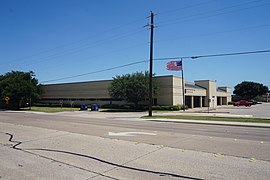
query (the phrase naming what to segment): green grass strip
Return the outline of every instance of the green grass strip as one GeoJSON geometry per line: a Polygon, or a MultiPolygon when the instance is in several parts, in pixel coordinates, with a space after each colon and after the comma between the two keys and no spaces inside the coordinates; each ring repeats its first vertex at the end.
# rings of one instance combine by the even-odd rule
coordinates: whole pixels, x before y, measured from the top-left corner
{"type": "Polygon", "coordinates": [[[261,123],[270,123],[270,119],[254,118],[244,118],[226,117],[222,117],[204,116],[184,116],[178,115],[176,116],[151,116],[153,117],[145,116],[144,116],[140,118],[155,119],[176,119],[193,120],[200,120],[215,121],[219,121],[236,122],[244,122],[261,123]]]}
{"type": "Polygon", "coordinates": [[[79,108],[73,108],[69,107],[71,108],[63,107],[64,108],[58,107],[38,107],[34,106],[30,108],[32,109],[30,110],[27,108],[23,108],[20,110],[29,111],[43,112],[52,113],[58,112],[71,111],[78,111],[81,109],[79,108]]]}

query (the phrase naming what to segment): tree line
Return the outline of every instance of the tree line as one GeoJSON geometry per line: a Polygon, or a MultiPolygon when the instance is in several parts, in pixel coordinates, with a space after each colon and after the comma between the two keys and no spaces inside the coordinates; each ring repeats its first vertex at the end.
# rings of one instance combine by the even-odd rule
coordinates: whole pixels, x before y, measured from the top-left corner
{"type": "MultiPolygon", "coordinates": [[[[11,71],[4,74],[5,75],[0,75],[0,107],[7,109],[17,109],[28,106],[32,103],[39,99],[42,93],[42,86],[34,76],[34,72],[11,71]]],[[[147,100],[148,96],[149,88],[149,72],[137,72],[135,73],[122,75],[118,75],[114,77],[112,82],[108,89],[110,96],[113,98],[123,99],[125,101],[134,105],[134,108],[138,108],[140,102],[147,100]]],[[[254,82],[244,81],[235,86],[233,92],[239,99],[250,100],[267,93],[269,91],[268,87],[262,84],[254,82]]],[[[158,93],[158,85],[154,79],[153,84],[153,93],[155,97],[158,93]]]]}
{"type": "Polygon", "coordinates": [[[0,104],[1,108],[10,109],[20,109],[18,108],[29,106],[29,104],[33,102],[37,99],[39,99],[42,92],[41,86],[36,78],[34,78],[34,72],[33,72],[12,71],[0,76],[0,93],[1,99],[0,104]]]}

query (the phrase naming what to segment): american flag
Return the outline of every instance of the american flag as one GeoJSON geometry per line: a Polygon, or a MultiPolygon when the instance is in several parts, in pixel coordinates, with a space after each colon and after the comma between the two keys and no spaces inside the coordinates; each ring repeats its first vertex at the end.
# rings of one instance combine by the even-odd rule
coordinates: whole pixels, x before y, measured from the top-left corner
{"type": "Polygon", "coordinates": [[[171,61],[166,64],[166,68],[167,70],[182,71],[182,61],[171,61]]]}

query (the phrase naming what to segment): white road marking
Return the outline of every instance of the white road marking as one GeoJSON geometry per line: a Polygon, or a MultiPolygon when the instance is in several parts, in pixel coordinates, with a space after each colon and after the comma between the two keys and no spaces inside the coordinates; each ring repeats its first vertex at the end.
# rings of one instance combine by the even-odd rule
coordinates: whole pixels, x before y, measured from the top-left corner
{"type": "Polygon", "coordinates": [[[108,135],[111,136],[129,136],[144,135],[157,135],[153,133],[141,132],[109,132],[108,135]]]}

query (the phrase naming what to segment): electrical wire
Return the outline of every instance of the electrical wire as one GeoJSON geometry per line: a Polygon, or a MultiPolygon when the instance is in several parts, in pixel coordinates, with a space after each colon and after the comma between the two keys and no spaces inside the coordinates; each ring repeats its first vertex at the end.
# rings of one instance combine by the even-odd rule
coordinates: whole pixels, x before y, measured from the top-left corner
{"type": "MultiPolygon", "coordinates": [[[[266,53],[270,53],[270,50],[259,50],[257,51],[238,52],[230,53],[214,54],[204,55],[190,56],[186,56],[180,57],[182,56],[176,57],[172,57],[158,58],[152,59],[155,61],[174,60],[181,59],[196,59],[201,58],[220,57],[229,56],[244,55],[253,54],[266,53]]],[[[51,82],[68,79],[79,77],[92,74],[99,73],[112,70],[121,68],[138,64],[142,63],[149,62],[149,60],[140,60],[142,61],[138,61],[131,63],[113,67],[112,68],[108,68],[101,70],[85,73],[71,76],[55,79],[44,81],[40,83],[46,83],[51,82]]]]}
{"type": "MultiPolygon", "coordinates": [[[[133,35],[133,33],[129,33],[129,34],[111,39],[107,40],[99,41],[95,42],[94,45],[90,46],[86,44],[87,45],[82,45],[78,47],[70,49],[68,49],[64,51],[56,53],[43,57],[35,59],[36,60],[40,60],[34,63],[23,64],[26,65],[33,65],[47,61],[49,61],[53,58],[58,58],[64,56],[78,53],[82,51],[83,50],[95,47],[106,43],[107,42],[114,41],[130,35],[133,35]]],[[[216,10],[214,12],[227,9],[238,6],[243,5],[243,4],[244,3],[240,4],[216,10]]],[[[190,8],[199,5],[203,3],[199,3],[197,4],[185,7],[184,8],[190,8]]],[[[244,4],[244,5],[256,2],[259,2],[257,1],[251,1],[244,4]]],[[[173,11],[166,11],[168,12],[158,13],[161,14],[165,14],[171,12],[175,12],[173,11]]],[[[201,14],[193,15],[194,16],[200,15],[206,13],[199,13],[201,14]]],[[[84,39],[81,40],[77,42],[85,41],[84,40],[84,39]]],[[[11,62],[15,62],[13,61],[8,61],[11,62]]],[[[183,9],[183,8],[179,9],[179,10],[183,9]]],[[[216,13],[214,16],[217,15],[216,13]]],[[[118,28],[122,26],[117,27],[118,28]]],[[[210,2],[212,1],[207,1],[210,2]]],[[[205,12],[208,13],[210,12],[205,12]]],[[[223,14],[225,13],[220,13],[223,14]]],[[[134,21],[137,22],[139,21],[134,21]]],[[[6,62],[5,65],[6,67],[6,62]]],[[[261,4],[260,6],[262,6],[261,4]]],[[[176,9],[175,11],[177,11],[176,9]]],[[[213,12],[212,10],[211,12],[213,12]]],[[[212,14],[211,16],[213,16],[212,14]]],[[[208,15],[207,17],[209,17],[208,15]]],[[[204,16],[203,18],[205,18],[204,16]]],[[[178,21],[177,23],[179,23],[178,21]]],[[[129,24],[131,24],[130,22],[129,24]]],[[[139,32],[141,32],[140,30],[139,32]]],[[[135,33],[137,33],[136,31],[135,33]]],[[[122,33],[121,35],[123,35],[122,33]]],[[[52,48],[51,50],[53,50],[52,48]]]]}
{"type": "MultiPolygon", "coordinates": [[[[137,47],[140,47],[148,45],[150,43],[142,43],[138,44],[131,46],[119,49],[112,51],[110,51],[106,52],[106,51],[101,54],[100,54],[86,58],[89,59],[91,58],[91,59],[104,56],[107,55],[118,52],[121,52],[125,50],[137,47]]],[[[58,68],[60,67],[58,66],[60,66],[66,63],[67,62],[56,62],[52,64],[47,64],[46,66],[42,66],[42,69],[38,71],[40,72],[45,71],[46,71],[48,67],[52,66],[58,68]]],[[[85,61],[87,60],[79,60],[81,61],[77,62],[77,64],[85,61]]],[[[51,67],[50,69],[52,69],[51,67]]]]}
{"type": "Polygon", "coordinates": [[[211,2],[216,2],[216,0],[211,0],[207,1],[206,2],[204,1],[200,3],[189,5],[184,7],[171,10],[163,11],[156,14],[156,15],[160,15],[160,14],[162,15],[172,13],[179,11],[181,11],[185,9],[189,9],[199,6],[209,4],[211,2]]]}
{"type": "MultiPolygon", "coordinates": [[[[94,35],[69,43],[61,45],[56,47],[41,51],[37,53],[27,56],[18,58],[11,60],[7,61],[13,63],[17,61],[20,61],[20,64],[22,61],[20,60],[28,60],[40,55],[49,53],[50,52],[74,45],[76,44],[80,45],[80,44],[82,45],[76,48],[68,49],[68,51],[76,49],[83,48],[84,44],[86,45],[90,43],[85,44],[84,42],[87,41],[92,38],[103,35],[106,33],[110,32],[113,30],[121,28],[128,25],[133,24],[142,20],[146,20],[144,18],[140,18],[140,19],[127,23],[123,25],[118,26],[107,30],[100,33],[100,35],[94,35]]],[[[116,40],[113,38],[117,38],[118,36],[122,37],[125,34],[129,34],[133,32],[134,31],[130,32],[131,31],[124,33],[120,33],[116,35],[110,37],[108,38],[113,39],[108,41],[116,40]]],[[[50,55],[42,58],[36,58],[39,59],[50,58],[50,57],[58,54],[57,53],[50,55]]],[[[102,42],[103,45],[106,40],[97,41],[92,44],[98,44],[96,43],[102,42]]],[[[3,65],[7,66],[7,63],[3,64],[0,64],[0,66],[3,65]]],[[[136,28],[136,32],[140,29],[136,28]]],[[[66,51],[63,52],[67,52],[67,49],[66,51]]],[[[61,53],[63,53],[62,51],[61,53]]]]}
{"type": "Polygon", "coordinates": [[[198,35],[194,35],[178,37],[169,38],[163,39],[156,41],[154,41],[154,43],[158,43],[163,42],[175,40],[179,39],[192,38],[202,37],[215,35],[220,34],[236,32],[241,31],[246,31],[248,30],[261,28],[268,27],[270,26],[270,24],[266,24],[262,25],[246,27],[235,29],[224,31],[215,32],[211,33],[206,33],[198,35]]]}
{"type": "Polygon", "coordinates": [[[95,71],[87,73],[75,75],[61,78],[50,80],[44,81],[40,83],[45,83],[57,81],[62,80],[74,78],[83,76],[93,74],[102,72],[112,70],[121,68],[134,65],[147,62],[148,61],[150,60],[141,60],[143,61],[139,61],[123,65],[117,66],[111,68],[107,68],[102,70],[95,71]]]}
{"type": "Polygon", "coordinates": [[[230,53],[214,54],[205,55],[189,56],[177,57],[173,57],[157,58],[153,60],[160,61],[167,60],[184,59],[192,59],[205,58],[216,57],[233,56],[240,55],[257,54],[266,53],[270,53],[270,50],[257,50],[259,51],[254,51],[240,52],[230,53]]]}
{"type": "Polygon", "coordinates": [[[223,12],[219,12],[229,9],[233,9],[232,8],[240,6],[241,8],[244,4],[245,5],[256,2],[260,2],[261,0],[259,1],[252,1],[245,3],[237,4],[239,5],[230,6],[223,8],[211,11],[207,11],[207,12],[200,13],[193,15],[186,16],[169,21],[160,22],[160,25],[158,26],[164,26],[176,24],[184,22],[188,22],[196,20],[204,19],[206,18],[213,17],[226,14],[237,12],[245,10],[259,7],[263,6],[268,5],[270,4],[269,2],[262,4],[254,6],[243,8],[236,9],[228,11],[223,12]],[[213,12],[217,12],[217,13],[210,15],[207,14],[215,13],[213,12]],[[199,16],[202,15],[207,15],[202,17],[199,16]],[[198,15],[199,17],[197,17],[198,15]],[[195,18],[192,18],[193,17],[195,18]]]}
{"type": "MultiPolygon", "coordinates": [[[[259,2],[256,0],[252,0],[254,1],[250,1],[246,3],[241,3],[236,5],[230,6],[229,6],[222,8],[214,10],[204,12],[191,15],[189,15],[173,19],[169,20],[170,21],[166,20],[166,22],[164,20],[165,24],[167,22],[168,23],[170,23],[176,21],[183,20],[198,16],[203,15],[207,15],[215,12],[219,12],[222,11],[236,7],[242,6],[248,4],[256,2],[259,2]]],[[[163,22],[159,22],[162,23],[163,23],[163,22]]],[[[258,0],[260,1],[262,0],[258,0]]]]}
{"type": "Polygon", "coordinates": [[[38,61],[34,63],[29,63],[24,65],[26,66],[31,65],[35,65],[40,63],[47,62],[53,60],[53,58],[58,58],[63,56],[77,54],[81,52],[83,50],[94,48],[108,43],[110,42],[114,42],[121,39],[128,37],[141,32],[145,30],[140,29],[139,31],[132,32],[125,35],[124,35],[110,39],[109,39],[105,41],[98,41],[94,44],[92,46],[86,45],[87,46],[82,46],[75,48],[67,50],[59,54],[60,53],[57,53],[40,58],[35,59],[40,61],[38,61]]]}

